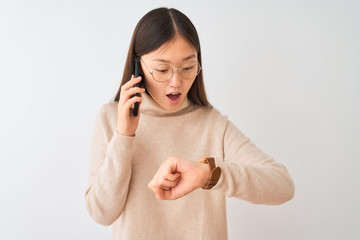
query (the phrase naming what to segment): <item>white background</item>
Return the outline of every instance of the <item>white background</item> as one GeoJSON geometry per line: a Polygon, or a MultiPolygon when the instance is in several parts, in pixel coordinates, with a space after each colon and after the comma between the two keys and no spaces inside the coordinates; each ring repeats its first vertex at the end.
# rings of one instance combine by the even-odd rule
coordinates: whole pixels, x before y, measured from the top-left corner
{"type": "Polygon", "coordinates": [[[161,6],[177,8],[187,15],[197,28],[202,46],[205,83],[210,102],[238,126],[257,146],[287,167],[296,184],[296,193],[294,199],[280,206],[255,205],[236,199],[228,199],[228,223],[229,239],[276,239],[282,240],[321,239],[359,239],[360,204],[359,186],[360,94],[360,5],[357,1],[193,1],[84,1],[0,0],[0,103],[1,109],[0,150],[0,239],[111,239],[111,227],[104,227],[94,222],[86,211],[84,195],[87,185],[89,143],[96,112],[115,95],[120,83],[125,59],[133,29],[138,21],[146,12],[161,6]]]}

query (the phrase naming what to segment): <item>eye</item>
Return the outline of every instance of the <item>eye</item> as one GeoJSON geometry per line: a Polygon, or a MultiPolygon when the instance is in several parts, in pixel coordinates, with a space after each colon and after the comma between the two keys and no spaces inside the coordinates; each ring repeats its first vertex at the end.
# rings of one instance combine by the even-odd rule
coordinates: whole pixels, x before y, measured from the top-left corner
{"type": "Polygon", "coordinates": [[[191,67],[187,67],[183,68],[183,70],[188,71],[194,68],[193,66],[191,67]]]}
{"type": "Polygon", "coordinates": [[[171,70],[170,66],[169,66],[165,64],[160,64],[162,65],[157,66],[154,70],[159,73],[167,73],[171,70]]]}
{"type": "Polygon", "coordinates": [[[169,71],[168,69],[162,69],[164,70],[160,69],[155,69],[156,71],[161,73],[165,73],[169,71]]]}
{"type": "Polygon", "coordinates": [[[192,61],[185,63],[182,68],[184,72],[185,71],[190,71],[195,69],[197,65],[197,62],[193,61],[192,61]]]}

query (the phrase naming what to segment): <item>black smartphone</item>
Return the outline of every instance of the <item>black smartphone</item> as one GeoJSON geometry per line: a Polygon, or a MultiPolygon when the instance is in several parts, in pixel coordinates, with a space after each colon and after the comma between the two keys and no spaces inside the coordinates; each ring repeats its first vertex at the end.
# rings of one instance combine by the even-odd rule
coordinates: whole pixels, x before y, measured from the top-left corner
{"type": "MultiPolygon", "coordinates": [[[[134,74],[135,78],[139,76],[139,59],[140,61],[139,57],[136,57],[134,61],[135,61],[135,65],[134,74]]],[[[135,102],[133,111],[133,115],[136,116],[138,115],[139,107],[139,102],[135,102]]],[[[136,96],[141,96],[139,95],[141,94],[137,93],[133,95],[133,97],[136,96]]],[[[136,86],[134,87],[138,87],[141,85],[138,83],[134,85],[136,86]]]]}

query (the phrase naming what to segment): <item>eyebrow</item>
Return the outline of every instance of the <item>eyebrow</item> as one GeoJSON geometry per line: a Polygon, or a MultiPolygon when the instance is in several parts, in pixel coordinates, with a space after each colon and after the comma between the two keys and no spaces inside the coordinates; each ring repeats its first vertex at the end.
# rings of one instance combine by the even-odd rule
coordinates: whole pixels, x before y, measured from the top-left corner
{"type": "MultiPolygon", "coordinates": [[[[158,61],[168,63],[172,62],[171,61],[164,59],[158,58],[156,58],[151,61],[158,61]]],[[[182,61],[185,61],[195,57],[197,56],[194,54],[191,55],[182,59],[182,61]]]]}

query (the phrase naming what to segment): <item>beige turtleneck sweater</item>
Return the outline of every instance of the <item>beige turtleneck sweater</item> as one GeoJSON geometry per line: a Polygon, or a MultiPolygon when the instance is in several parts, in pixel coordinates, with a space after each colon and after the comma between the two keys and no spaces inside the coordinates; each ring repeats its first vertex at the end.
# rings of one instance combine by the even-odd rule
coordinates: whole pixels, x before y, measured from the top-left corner
{"type": "Polygon", "coordinates": [[[113,239],[130,240],[147,239],[166,240],[170,239],[193,240],[216,240],[227,239],[226,204],[225,196],[237,198],[258,204],[281,204],[291,199],[294,194],[294,184],[285,167],[259,149],[225,116],[214,108],[208,109],[195,105],[190,101],[186,101],[179,110],[170,112],[162,108],[147,94],[143,92],[144,99],[140,107],[140,120],[135,137],[122,136],[116,132],[117,118],[117,102],[106,103],[100,108],[95,121],[90,147],[89,186],[85,193],[86,204],[89,213],[94,220],[100,224],[113,226],[113,239]],[[215,158],[222,171],[219,181],[211,190],[198,189],[177,200],[157,200],[153,192],[146,187],[160,166],[169,156],[175,156],[195,161],[207,156],[211,156],[215,158]]]}

